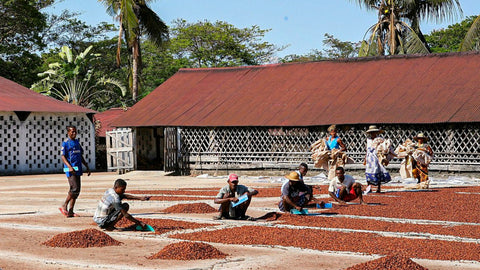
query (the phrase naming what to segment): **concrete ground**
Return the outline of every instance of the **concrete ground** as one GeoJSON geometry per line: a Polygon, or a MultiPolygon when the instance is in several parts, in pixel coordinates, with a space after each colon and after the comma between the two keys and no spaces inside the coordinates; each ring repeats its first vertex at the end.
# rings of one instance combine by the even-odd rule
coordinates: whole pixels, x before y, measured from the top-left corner
{"type": "MultiPolygon", "coordinates": [[[[93,173],[88,178],[85,174],[82,178],[82,191],[76,205],[76,211],[81,217],[66,218],[60,214],[58,209],[65,199],[68,188],[65,174],[58,174],[0,177],[0,269],[173,269],[287,269],[293,267],[307,269],[341,269],[380,257],[375,255],[367,255],[350,252],[323,251],[277,246],[209,244],[230,255],[225,259],[185,261],[151,260],[145,258],[159,251],[168,244],[179,240],[168,238],[168,233],[160,235],[144,232],[106,232],[113,238],[124,243],[120,246],[93,248],[52,248],[41,244],[59,233],[81,230],[91,228],[97,228],[92,219],[98,200],[106,189],[112,186],[115,179],[120,178],[126,179],[128,184],[127,190],[149,190],[184,188],[220,188],[226,183],[224,178],[198,178],[187,176],[168,176],[159,171],[134,171],[120,176],[115,173],[93,173]]],[[[158,218],[167,218],[194,222],[213,223],[223,227],[238,226],[238,221],[212,221],[213,214],[197,214],[193,215],[160,213],[160,209],[180,203],[188,203],[188,201],[129,201],[131,212],[139,217],[158,218]]],[[[429,269],[480,269],[480,262],[462,262],[423,260],[414,260],[429,269]]],[[[269,211],[275,211],[276,198],[259,198],[253,201],[247,214],[258,216],[269,211]]],[[[241,184],[270,187],[279,187],[279,183],[260,182],[258,178],[240,177],[241,184]]],[[[213,200],[193,201],[204,202],[214,206],[213,200]]],[[[247,220],[242,225],[249,224],[247,220]]]]}

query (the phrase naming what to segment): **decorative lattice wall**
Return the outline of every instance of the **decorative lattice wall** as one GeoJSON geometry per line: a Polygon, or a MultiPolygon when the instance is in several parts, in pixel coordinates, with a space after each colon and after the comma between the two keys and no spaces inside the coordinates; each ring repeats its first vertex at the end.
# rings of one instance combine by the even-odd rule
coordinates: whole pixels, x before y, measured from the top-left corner
{"type": "MultiPolygon", "coordinates": [[[[299,128],[270,128],[258,127],[210,128],[181,128],[181,155],[184,163],[182,167],[193,169],[209,169],[290,168],[297,166],[301,162],[312,163],[309,150],[310,145],[318,139],[326,136],[327,125],[321,127],[299,128]]],[[[456,171],[460,170],[473,171],[480,171],[480,123],[448,125],[444,124],[426,125],[387,125],[381,126],[385,131],[383,136],[392,140],[395,147],[404,142],[407,138],[411,139],[420,132],[424,132],[430,139],[430,143],[435,154],[434,160],[431,164],[431,169],[456,171]]],[[[348,165],[352,168],[363,168],[363,160],[365,155],[366,141],[365,131],[369,125],[353,125],[351,126],[339,126],[339,135],[347,146],[349,156],[354,159],[356,164],[348,165]]],[[[399,166],[401,159],[394,159],[389,166],[394,168],[399,166]]]]}
{"type": "Polygon", "coordinates": [[[66,126],[74,124],[77,128],[77,137],[84,150],[84,158],[88,162],[91,169],[95,168],[95,145],[94,128],[92,123],[85,114],[37,113],[30,113],[24,121],[20,121],[16,114],[12,112],[2,112],[0,115],[0,133],[1,137],[0,142],[0,174],[20,174],[43,173],[63,173],[63,165],[60,155],[62,141],[67,137],[66,126]]]}

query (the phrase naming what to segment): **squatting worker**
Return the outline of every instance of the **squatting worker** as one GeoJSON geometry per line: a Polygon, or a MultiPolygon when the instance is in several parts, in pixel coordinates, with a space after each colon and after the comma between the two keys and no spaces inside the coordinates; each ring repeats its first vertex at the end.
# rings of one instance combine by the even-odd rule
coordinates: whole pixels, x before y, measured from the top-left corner
{"type": "Polygon", "coordinates": [[[67,132],[68,138],[62,142],[61,153],[61,158],[64,164],[64,168],[69,184],[70,188],[64,203],[59,209],[61,213],[67,217],[73,217],[77,215],[74,212],[74,205],[80,193],[81,185],[81,176],[83,172],[82,165],[85,165],[87,174],[89,177],[90,171],[88,165],[83,157],[83,150],[77,138],[77,130],[75,126],[67,126],[67,132]]]}
{"type": "Polygon", "coordinates": [[[219,210],[219,216],[214,217],[214,219],[234,219],[251,220],[255,220],[255,218],[247,216],[246,212],[250,204],[252,197],[259,193],[257,190],[247,187],[243,185],[239,185],[238,175],[234,174],[230,174],[227,181],[228,185],[222,187],[213,202],[220,205],[219,210]],[[248,199],[244,202],[234,207],[231,202],[235,203],[239,201],[238,197],[247,194],[248,199]]]}
{"type": "Polygon", "coordinates": [[[129,203],[122,203],[122,199],[140,200],[143,201],[149,200],[151,198],[149,196],[145,196],[141,197],[125,193],[127,185],[126,181],[122,179],[117,179],[114,183],[113,187],[106,190],[103,196],[99,202],[95,213],[93,219],[98,225],[101,228],[107,230],[118,230],[114,226],[120,219],[124,217],[145,229],[146,224],[130,215],[128,212],[129,208],[129,203]]]}
{"type": "Polygon", "coordinates": [[[297,171],[293,171],[286,175],[285,176],[286,180],[283,184],[281,188],[281,196],[279,204],[278,204],[280,211],[288,212],[292,209],[296,209],[300,211],[307,205],[311,198],[309,196],[309,189],[300,178],[301,172],[300,175],[297,171]]]}
{"type": "Polygon", "coordinates": [[[363,201],[362,186],[360,183],[356,183],[353,177],[349,175],[345,175],[344,167],[337,167],[335,172],[337,176],[331,180],[328,191],[330,196],[337,202],[344,204],[357,198],[359,198],[361,204],[367,204],[363,201]]]}

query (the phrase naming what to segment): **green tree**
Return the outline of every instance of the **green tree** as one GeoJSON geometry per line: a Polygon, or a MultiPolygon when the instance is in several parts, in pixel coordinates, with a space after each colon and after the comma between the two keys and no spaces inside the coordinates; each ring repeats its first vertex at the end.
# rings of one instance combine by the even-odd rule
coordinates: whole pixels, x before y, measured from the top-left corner
{"type": "Polygon", "coordinates": [[[176,20],[171,29],[171,43],[169,49],[175,59],[188,58],[191,67],[219,67],[230,66],[253,65],[262,64],[271,61],[275,53],[284,48],[278,48],[272,44],[261,40],[269,30],[264,30],[255,25],[251,27],[240,29],[226,22],[220,21],[213,23],[206,21],[201,21],[194,23],[188,23],[184,20],[176,20]]]}
{"type": "Polygon", "coordinates": [[[109,39],[110,34],[119,30],[112,24],[102,22],[95,26],[87,25],[85,22],[78,19],[79,13],[63,10],[60,15],[52,14],[47,14],[47,27],[44,29],[42,34],[44,43],[47,45],[47,49],[57,49],[66,46],[73,49],[74,51],[79,52],[84,50],[95,42],[109,39]]]}
{"type": "Polygon", "coordinates": [[[28,87],[33,82],[37,69],[41,62],[39,56],[33,53],[36,51],[42,50],[45,45],[40,34],[46,26],[46,20],[45,15],[40,12],[40,9],[50,4],[53,1],[11,0],[0,0],[0,75],[28,87]]]}
{"type": "Polygon", "coordinates": [[[288,55],[279,60],[282,62],[298,62],[317,61],[326,59],[330,59],[351,58],[356,57],[360,46],[360,42],[356,42],[342,41],[330,34],[326,33],[324,35],[323,45],[327,47],[321,51],[317,49],[315,49],[308,53],[304,55],[288,55]]]}
{"type": "Polygon", "coordinates": [[[357,56],[360,45],[358,41],[357,43],[346,41],[342,41],[327,33],[325,33],[323,43],[324,45],[328,46],[324,51],[328,58],[338,59],[339,58],[352,58],[357,56]]]}
{"type": "Polygon", "coordinates": [[[477,16],[470,16],[464,20],[459,23],[456,23],[448,26],[446,29],[434,30],[429,34],[424,36],[432,52],[437,53],[454,52],[459,51],[461,44],[469,29],[472,25],[476,17],[477,16]]]}
{"type": "Polygon", "coordinates": [[[458,0],[355,0],[359,5],[370,9],[374,9],[378,10],[378,22],[368,29],[371,33],[370,38],[362,43],[359,56],[374,55],[383,55],[387,53],[392,54],[429,53],[428,45],[425,40],[419,26],[422,19],[434,19],[438,21],[454,16],[458,13],[462,13],[458,0]]]}
{"type": "Polygon", "coordinates": [[[141,60],[140,37],[144,34],[154,43],[159,46],[162,46],[164,42],[168,40],[168,28],[165,23],[161,20],[155,12],[148,7],[147,3],[152,0],[97,0],[106,6],[108,14],[118,19],[119,23],[119,30],[117,56],[117,62],[120,66],[120,53],[122,38],[124,35],[131,61],[131,71],[129,79],[132,93],[132,98],[135,102],[139,93],[139,79],[142,65],[141,60]]]}
{"type": "Polygon", "coordinates": [[[480,15],[473,20],[473,21],[471,26],[465,36],[465,37],[460,46],[460,51],[480,51],[480,15]]]}
{"type": "Polygon", "coordinates": [[[159,48],[149,41],[145,41],[142,45],[143,50],[142,57],[143,61],[142,80],[142,85],[144,89],[141,97],[145,96],[176,73],[181,68],[185,68],[192,67],[188,58],[176,58],[167,47],[167,49],[159,48]]]}

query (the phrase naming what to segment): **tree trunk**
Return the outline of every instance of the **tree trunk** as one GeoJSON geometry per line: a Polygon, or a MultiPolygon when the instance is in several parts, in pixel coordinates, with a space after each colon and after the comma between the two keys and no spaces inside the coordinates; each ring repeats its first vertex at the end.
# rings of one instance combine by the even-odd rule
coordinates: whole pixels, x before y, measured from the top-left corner
{"type": "Polygon", "coordinates": [[[390,32],[390,55],[394,55],[396,51],[396,42],[395,37],[396,39],[395,29],[395,25],[394,6],[394,1],[392,1],[391,4],[390,9],[391,7],[390,14],[390,26],[389,24],[390,32]]]}
{"type": "Polygon", "coordinates": [[[140,66],[139,61],[139,41],[137,37],[132,47],[132,99],[133,101],[137,101],[138,94],[139,92],[139,70],[140,66]]]}

